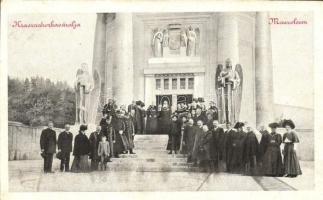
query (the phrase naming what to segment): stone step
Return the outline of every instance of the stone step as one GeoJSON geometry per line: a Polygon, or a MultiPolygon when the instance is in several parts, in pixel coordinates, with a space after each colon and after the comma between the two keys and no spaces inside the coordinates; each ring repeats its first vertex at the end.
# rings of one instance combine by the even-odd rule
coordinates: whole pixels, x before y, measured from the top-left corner
{"type": "Polygon", "coordinates": [[[146,157],[155,158],[186,158],[186,156],[182,154],[173,154],[171,155],[164,151],[152,151],[146,152],[142,150],[135,150],[136,154],[120,154],[119,157],[122,158],[148,158],[146,157]]]}
{"type": "Polygon", "coordinates": [[[186,164],[187,159],[184,157],[171,157],[149,156],[131,157],[121,157],[120,155],[120,158],[112,158],[114,161],[119,162],[129,161],[132,162],[168,162],[166,163],[173,162],[181,162],[186,164]]]}
{"type": "Polygon", "coordinates": [[[126,171],[147,172],[188,172],[199,171],[199,168],[193,166],[183,162],[184,163],[164,162],[123,162],[121,161],[120,163],[115,161],[116,160],[112,159],[112,162],[108,163],[107,166],[107,170],[112,171],[126,171]]]}
{"type": "Polygon", "coordinates": [[[117,171],[138,171],[142,172],[146,171],[161,172],[168,172],[172,171],[183,172],[197,171],[199,169],[192,166],[186,162],[187,160],[186,156],[181,154],[175,154],[169,155],[166,149],[168,140],[168,135],[136,135],[134,141],[135,148],[134,149],[135,154],[119,154],[120,158],[111,158],[112,162],[109,162],[107,166],[108,170],[117,171]]]}

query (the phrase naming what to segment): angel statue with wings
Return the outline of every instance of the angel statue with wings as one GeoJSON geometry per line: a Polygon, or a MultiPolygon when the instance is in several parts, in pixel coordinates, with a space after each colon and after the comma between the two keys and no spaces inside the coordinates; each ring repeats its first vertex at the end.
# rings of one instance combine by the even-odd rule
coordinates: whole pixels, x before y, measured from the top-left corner
{"type": "Polygon", "coordinates": [[[87,110],[89,103],[89,95],[93,88],[93,81],[91,76],[90,75],[87,67],[88,67],[86,63],[82,63],[80,68],[77,71],[75,84],[76,104],[76,124],[86,124],[88,121],[88,110],[87,110]]]}
{"type": "Polygon", "coordinates": [[[228,58],[225,62],[225,69],[221,64],[217,66],[216,75],[216,80],[217,100],[219,108],[219,119],[221,123],[234,123],[238,121],[240,112],[242,92],[243,76],[242,68],[240,64],[236,65],[235,69],[232,69],[232,61],[228,58]]]}

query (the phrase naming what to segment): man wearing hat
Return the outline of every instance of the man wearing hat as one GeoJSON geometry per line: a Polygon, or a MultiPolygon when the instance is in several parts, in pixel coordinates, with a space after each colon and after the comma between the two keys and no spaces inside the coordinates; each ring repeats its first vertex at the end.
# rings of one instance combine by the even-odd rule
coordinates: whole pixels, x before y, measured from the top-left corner
{"type": "Polygon", "coordinates": [[[115,132],[114,145],[113,149],[114,155],[116,158],[119,158],[119,154],[123,153],[126,149],[125,150],[125,145],[123,142],[122,138],[122,134],[125,134],[125,131],[126,127],[124,121],[124,120],[122,117],[121,112],[120,110],[116,110],[116,117],[112,118],[112,126],[115,132]]]}
{"type": "Polygon", "coordinates": [[[259,150],[259,146],[257,138],[249,123],[248,125],[247,123],[247,132],[244,139],[243,150],[243,162],[245,166],[245,174],[250,175],[252,175],[256,173],[257,162],[256,157],[258,154],[259,150]]]}
{"type": "MultiPolygon", "coordinates": [[[[261,167],[262,163],[262,160],[265,153],[267,149],[269,143],[268,143],[270,136],[269,132],[266,130],[264,125],[261,125],[260,128],[259,132],[261,133],[261,138],[259,146],[259,153],[257,158],[258,162],[258,163],[261,167]]],[[[272,122],[271,124],[273,124],[272,122]]]]}
{"type": "Polygon", "coordinates": [[[219,122],[217,120],[213,120],[213,127],[211,131],[212,135],[211,155],[215,169],[218,170],[219,165],[220,161],[225,161],[225,150],[226,136],[224,132],[224,129],[219,126],[219,122]]]}
{"type": "Polygon", "coordinates": [[[243,154],[243,145],[245,134],[243,131],[244,123],[240,122],[237,122],[233,128],[237,130],[236,131],[232,131],[228,134],[227,139],[227,171],[230,172],[238,173],[242,172],[243,168],[243,162],[242,158],[243,154]]]}

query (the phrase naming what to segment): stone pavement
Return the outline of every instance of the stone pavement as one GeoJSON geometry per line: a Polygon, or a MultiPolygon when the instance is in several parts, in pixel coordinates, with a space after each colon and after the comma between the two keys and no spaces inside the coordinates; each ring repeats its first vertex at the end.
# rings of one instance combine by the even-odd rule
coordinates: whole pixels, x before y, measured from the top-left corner
{"type": "Polygon", "coordinates": [[[108,163],[108,170],[85,173],[62,173],[58,171],[59,167],[59,160],[55,159],[53,164],[54,174],[42,174],[42,160],[9,161],[9,190],[13,192],[52,191],[62,191],[66,192],[71,191],[97,192],[138,191],[248,191],[271,190],[283,191],[286,190],[309,190],[314,189],[314,162],[301,162],[303,175],[296,178],[252,177],[238,174],[218,173],[206,173],[200,172],[195,168],[186,164],[185,158],[181,155],[168,155],[165,149],[167,140],[167,136],[136,136],[136,155],[123,155],[124,158],[114,158],[112,163],[108,163]]]}

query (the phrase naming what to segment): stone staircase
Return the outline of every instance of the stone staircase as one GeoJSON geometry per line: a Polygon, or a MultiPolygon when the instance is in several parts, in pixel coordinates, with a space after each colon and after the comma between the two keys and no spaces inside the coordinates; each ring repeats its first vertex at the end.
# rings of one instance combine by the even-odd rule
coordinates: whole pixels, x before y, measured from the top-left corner
{"type": "Polygon", "coordinates": [[[118,171],[125,171],[148,172],[185,172],[198,171],[198,168],[186,163],[186,157],[181,154],[176,154],[169,155],[166,149],[168,139],[168,135],[135,135],[135,148],[134,152],[137,154],[124,154],[120,155],[120,158],[112,158],[112,162],[107,163],[107,170],[118,171]]]}

